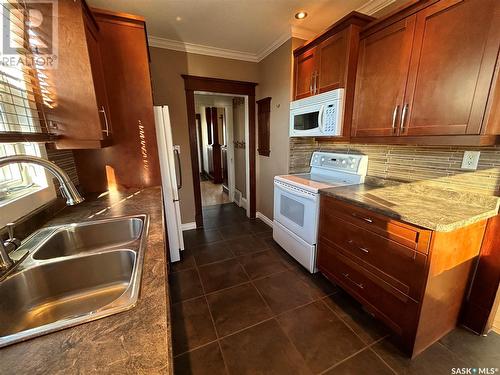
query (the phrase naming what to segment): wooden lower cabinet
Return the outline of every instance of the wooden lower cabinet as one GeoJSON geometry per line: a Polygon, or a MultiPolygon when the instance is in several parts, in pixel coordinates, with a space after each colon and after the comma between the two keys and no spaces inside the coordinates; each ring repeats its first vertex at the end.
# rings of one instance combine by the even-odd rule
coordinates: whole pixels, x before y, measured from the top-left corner
{"type": "Polygon", "coordinates": [[[322,196],[319,223],[317,267],[324,275],[354,297],[398,335],[402,346],[409,356],[414,357],[454,328],[457,322],[475,260],[480,251],[486,224],[486,220],[448,233],[432,231],[403,223],[365,209],[340,201],[328,196],[322,196]]]}

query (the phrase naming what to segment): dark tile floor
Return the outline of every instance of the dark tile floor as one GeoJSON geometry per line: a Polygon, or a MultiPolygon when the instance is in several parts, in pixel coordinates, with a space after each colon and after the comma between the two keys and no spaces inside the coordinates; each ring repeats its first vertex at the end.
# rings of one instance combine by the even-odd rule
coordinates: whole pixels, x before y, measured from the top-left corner
{"type": "Polygon", "coordinates": [[[455,330],[412,361],[406,358],[392,342],[387,329],[363,310],[361,306],[318,274],[310,275],[273,241],[271,229],[260,220],[248,220],[243,210],[232,204],[204,208],[205,229],[184,232],[186,249],[183,253],[183,260],[173,265],[170,276],[170,284],[172,299],[172,327],[175,374],[356,374],[452,374],[452,368],[500,367],[500,335],[494,333],[482,338],[461,329],[455,330]]]}

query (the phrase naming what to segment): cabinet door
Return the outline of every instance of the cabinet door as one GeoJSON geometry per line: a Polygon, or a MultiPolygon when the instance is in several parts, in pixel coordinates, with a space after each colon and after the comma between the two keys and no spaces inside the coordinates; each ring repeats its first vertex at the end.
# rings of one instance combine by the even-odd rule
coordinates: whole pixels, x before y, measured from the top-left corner
{"type": "Polygon", "coordinates": [[[354,105],[352,136],[390,136],[398,134],[399,124],[398,120],[401,112],[409,66],[415,23],[415,16],[411,16],[368,36],[360,41],[360,45],[354,105]]]}
{"type": "Polygon", "coordinates": [[[417,14],[414,43],[405,104],[407,108],[407,124],[403,124],[403,135],[434,135],[479,134],[498,51],[498,37],[494,38],[490,37],[495,28],[500,28],[498,13],[495,9],[499,0],[443,0],[423,10],[417,14]]]}
{"type": "Polygon", "coordinates": [[[295,83],[294,98],[295,100],[307,97],[312,95],[313,83],[313,74],[315,70],[315,63],[316,49],[314,48],[307,51],[296,57],[294,62],[295,76],[295,83]]]}
{"type": "Polygon", "coordinates": [[[85,31],[88,51],[89,53],[90,62],[97,106],[96,110],[101,115],[101,127],[104,137],[107,137],[111,135],[111,126],[109,113],[109,108],[103,68],[99,44],[99,36],[97,28],[93,25],[93,21],[88,14],[85,17],[85,31]]]}
{"type": "Polygon", "coordinates": [[[345,85],[345,74],[347,55],[347,29],[335,35],[334,35],[323,42],[317,47],[316,93],[317,94],[336,89],[345,85]]]}

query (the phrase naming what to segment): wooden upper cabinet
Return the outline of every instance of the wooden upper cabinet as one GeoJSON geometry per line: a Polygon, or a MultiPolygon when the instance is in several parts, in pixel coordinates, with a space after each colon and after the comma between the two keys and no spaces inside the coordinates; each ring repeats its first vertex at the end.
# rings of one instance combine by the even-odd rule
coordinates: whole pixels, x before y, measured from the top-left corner
{"type": "Polygon", "coordinates": [[[359,51],[357,77],[355,93],[352,132],[352,136],[393,136],[399,133],[399,121],[404,99],[406,79],[408,74],[415,23],[415,15],[395,23],[388,27],[361,40],[359,51]]]}
{"type": "Polygon", "coordinates": [[[294,67],[295,75],[294,73],[295,92],[294,96],[295,100],[304,98],[313,95],[313,81],[315,73],[315,57],[316,49],[312,48],[299,55],[295,58],[294,67]]]}
{"type": "Polygon", "coordinates": [[[407,106],[408,122],[404,124],[403,133],[409,135],[427,135],[480,134],[481,127],[498,51],[498,39],[496,49],[488,45],[489,37],[494,31],[492,27],[500,28],[499,14],[494,12],[497,0],[466,1],[448,0],[439,2],[426,8],[417,14],[413,52],[405,102],[407,106]]]}
{"type": "Polygon", "coordinates": [[[93,17],[87,11],[85,14],[85,30],[92,75],[96,99],[97,109],[99,113],[101,122],[101,128],[103,136],[106,139],[110,138],[112,133],[109,106],[102,60],[100,49],[100,39],[98,26],[93,17]]]}
{"type": "Polygon", "coordinates": [[[317,56],[316,63],[316,68],[317,76],[314,81],[316,90],[316,93],[322,93],[345,86],[345,81],[346,61],[348,56],[347,43],[348,30],[346,29],[330,37],[316,47],[316,52],[317,56]]]}
{"type": "Polygon", "coordinates": [[[500,102],[497,61],[500,42],[500,2],[496,0],[430,0],[413,3],[408,7],[370,25],[361,35],[351,136],[358,142],[436,145],[469,145],[480,146],[500,143],[500,118],[498,109],[500,102]]]}
{"type": "Polygon", "coordinates": [[[60,136],[55,145],[59,149],[98,148],[103,147],[106,143],[104,114],[99,111],[106,107],[106,95],[103,80],[102,65],[99,59],[98,30],[96,25],[85,2],[80,0],[58,2],[58,25],[59,29],[58,48],[58,66],[47,72],[54,96],[54,102],[52,108],[47,108],[46,113],[51,132],[60,136]]]}
{"type": "Polygon", "coordinates": [[[344,141],[349,138],[351,125],[356,69],[358,55],[359,35],[362,28],[375,18],[356,12],[351,12],[315,38],[304,45],[294,50],[294,100],[300,99],[319,94],[340,88],[344,88],[344,112],[341,136],[335,137],[335,140],[344,141]]]}

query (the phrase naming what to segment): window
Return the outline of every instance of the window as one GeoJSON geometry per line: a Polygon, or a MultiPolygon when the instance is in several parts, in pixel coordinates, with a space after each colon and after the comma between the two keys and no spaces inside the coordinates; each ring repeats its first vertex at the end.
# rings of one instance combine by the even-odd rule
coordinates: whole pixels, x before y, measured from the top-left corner
{"type": "MultiPolygon", "coordinates": [[[[10,164],[0,168],[0,228],[9,222],[15,221],[31,212],[35,209],[47,203],[56,198],[56,194],[51,175],[43,167],[31,164],[10,164]]],[[[25,154],[39,156],[43,158],[47,157],[44,146],[33,143],[16,143],[14,144],[0,144],[0,157],[8,155],[21,154],[25,154]]]]}
{"type": "MultiPolygon", "coordinates": [[[[11,164],[0,168],[0,207],[8,201],[26,194],[48,187],[47,178],[44,168],[39,166],[26,164],[11,164]]],[[[41,156],[40,146],[33,143],[17,143],[15,144],[0,144],[0,157],[9,155],[24,154],[37,156],[41,156]]]]}
{"type": "MultiPolygon", "coordinates": [[[[22,57],[33,55],[30,50],[38,38],[28,26],[29,22],[26,17],[30,13],[23,2],[11,1],[0,4],[0,9],[3,33],[8,33],[9,45],[20,58],[12,61],[20,61],[11,65],[0,63],[0,136],[0,141],[9,143],[0,143],[0,157],[19,154],[26,154],[46,158],[45,148],[42,144],[23,142],[36,134],[47,135],[41,140],[49,140],[44,113],[44,105],[50,104],[43,71],[31,66],[22,63],[22,57]]],[[[56,196],[52,178],[43,167],[30,164],[11,164],[0,168],[0,228],[9,222],[14,221],[54,199],[56,196]]]]}

